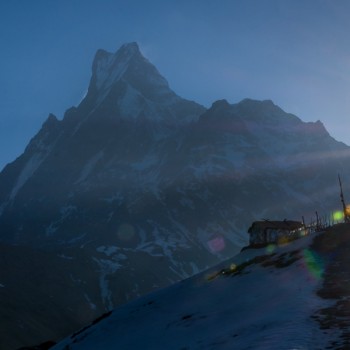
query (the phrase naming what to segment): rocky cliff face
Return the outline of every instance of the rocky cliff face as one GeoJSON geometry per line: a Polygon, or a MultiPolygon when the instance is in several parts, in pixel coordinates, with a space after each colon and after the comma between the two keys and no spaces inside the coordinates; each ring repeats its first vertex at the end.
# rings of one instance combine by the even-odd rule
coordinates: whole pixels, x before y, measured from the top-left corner
{"type": "MultiPolygon", "coordinates": [[[[244,100],[234,105],[224,100],[216,102],[208,109],[177,96],[157,70],[140,52],[136,43],[123,45],[114,55],[99,49],[94,60],[88,93],[79,106],[68,109],[62,121],[51,115],[20,157],[0,172],[0,240],[4,246],[11,246],[12,255],[6,261],[16,260],[17,249],[24,247],[23,254],[30,257],[20,270],[29,276],[42,262],[42,253],[51,267],[40,278],[56,278],[57,290],[52,294],[56,307],[70,309],[77,315],[77,308],[84,310],[84,316],[74,321],[81,325],[117,305],[151,290],[184,278],[236,253],[248,240],[246,232],[252,220],[264,218],[277,219],[300,219],[302,214],[309,219],[315,210],[325,214],[338,207],[337,173],[342,173],[344,179],[350,178],[349,147],[334,140],[320,122],[305,123],[295,116],[284,112],[271,101],[244,100]],[[59,276],[55,272],[61,265],[66,267],[59,276]]],[[[22,299],[18,293],[21,279],[0,273],[0,283],[6,286],[0,289],[5,298],[22,299]]],[[[30,289],[35,301],[46,293],[44,284],[33,278],[30,289]]],[[[27,303],[28,313],[22,320],[22,333],[30,333],[34,305],[27,303]]],[[[42,310],[36,314],[36,322],[60,322],[49,317],[53,310],[42,310]]],[[[5,325],[18,328],[15,311],[5,325]]],[[[60,321],[65,323],[66,315],[58,312],[60,321]]],[[[55,337],[64,335],[62,330],[55,337]]]]}

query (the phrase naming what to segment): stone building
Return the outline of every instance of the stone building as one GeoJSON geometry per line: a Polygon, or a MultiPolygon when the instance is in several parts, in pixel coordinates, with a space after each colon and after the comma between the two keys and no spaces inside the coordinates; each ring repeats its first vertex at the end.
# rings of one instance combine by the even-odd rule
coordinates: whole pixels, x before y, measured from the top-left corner
{"type": "Polygon", "coordinates": [[[301,222],[288,220],[278,221],[273,221],[266,220],[262,221],[254,221],[248,231],[250,238],[250,246],[273,244],[290,241],[301,237],[305,235],[305,231],[304,226],[301,222]]]}

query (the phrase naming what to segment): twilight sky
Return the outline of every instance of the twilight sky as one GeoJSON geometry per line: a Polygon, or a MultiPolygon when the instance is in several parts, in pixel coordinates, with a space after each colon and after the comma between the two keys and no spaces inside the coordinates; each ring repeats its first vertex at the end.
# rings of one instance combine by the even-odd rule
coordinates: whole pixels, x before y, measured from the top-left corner
{"type": "Polygon", "coordinates": [[[66,109],[79,103],[87,89],[90,77],[92,60],[97,49],[102,48],[114,53],[123,43],[137,41],[144,55],[155,65],[177,94],[209,107],[215,100],[225,98],[231,103],[235,103],[246,97],[257,99],[270,99],[286,111],[295,114],[305,121],[321,120],[333,137],[350,145],[350,1],[343,0],[129,0],[13,0],[0,2],[0,42],[1,46],[0,67],[0,169],[20,155],[29,141],[39,129],[51,111],[61,120],[66,109]]]}

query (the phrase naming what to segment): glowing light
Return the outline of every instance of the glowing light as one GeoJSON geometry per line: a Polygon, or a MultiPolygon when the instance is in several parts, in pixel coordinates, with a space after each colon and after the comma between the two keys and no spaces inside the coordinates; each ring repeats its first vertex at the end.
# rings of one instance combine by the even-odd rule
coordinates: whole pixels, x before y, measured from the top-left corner
{"type": "Polygon", "coordinates": [[[307,231],[305,229],[301,229],[303,230],[300,230],[300,236],[302,237],[307,235],[307,231]]]}
{"type": "Polygon", "coordinates": [[[208,241],[207,243],[209,248],[213,253],[217,253],[225,249],[226,243],[225,245],[225,241],[223,237],[217,237],[213,239],[208,241]]]}
{"type": "Polygon", "coordinates": [[[135,234],[135,230],[133,226],[129,224],[123,224],[119,226],[117,233],[118,238],[123,241],[127,241],[131,240],[134,236],[135,234]]]}
{"type": "Polygon", "coordinates": [[[205,279],[207,280],[205,281],[211,281],[215,279],[218,275],[220,273],[216,272],[213,272],[213,273],[206,275],[205,279]]]}
{"type": "Polygon", "coordinates": [[[337,211],[333,212],[333,220],[336,221],[340,221],[344,220],[344,213],[341,211],[337,211]]]}
{"type": "Polygon", "coordinates": [[[278,245],[280,246],[284,246],[289,244],[290,242],[288,238],[289,237],[281,236],[283,237],[279,237],[278,240],[278,245]]]}
{"type": "Polygon", "coordinates": [[[237,265],[233,263],[232,263],[230,266],[230,270],[234,271],[235,269],[236,271],[237,265]]]}
{"type": "Polygon", "coordinates": [[[275,251],[276,247],[277,246],[273,244],[269,244],[266,248],[266,250],[267,254],[271,254],[275,251]]]}
{"type": "Polygon", "coordinates": [[[308,271],[311,275],[313,277],[317,280],[321,278],[322,278],[324,271],[324,264],[321,257],[315,252],[309,249],[305,249],[303,252],[303,257],[305,265],[308,271]]]}

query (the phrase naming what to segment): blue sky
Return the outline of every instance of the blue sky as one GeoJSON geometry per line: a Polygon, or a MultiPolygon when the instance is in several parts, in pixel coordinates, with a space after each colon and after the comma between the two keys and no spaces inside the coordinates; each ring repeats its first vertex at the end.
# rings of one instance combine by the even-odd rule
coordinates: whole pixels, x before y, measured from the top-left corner
{"type": "Polygon", "coordinates": [[[350,2],[346,0],[172,0],[153,1],[71,0],[12,0],[0,2],[0,42],[1,46],[0,65],[0,168],[20,155],[29,141],[39,129],[49,113],[53,113],[61,120],[66,109],[79,103],[87,89],[90,77],[92,60],[97,49],[102,48],[114,52],[125,42],[137,41],[145,56],[154,63],[176,93],[209,107],[215,100],[225,98],[232,104],[244,98],[271,99],[286,111],[296,114],[305,121],[321,120],[333,137],[350,145],[350,42],[348,38],[350,31],[350,2]]]}

